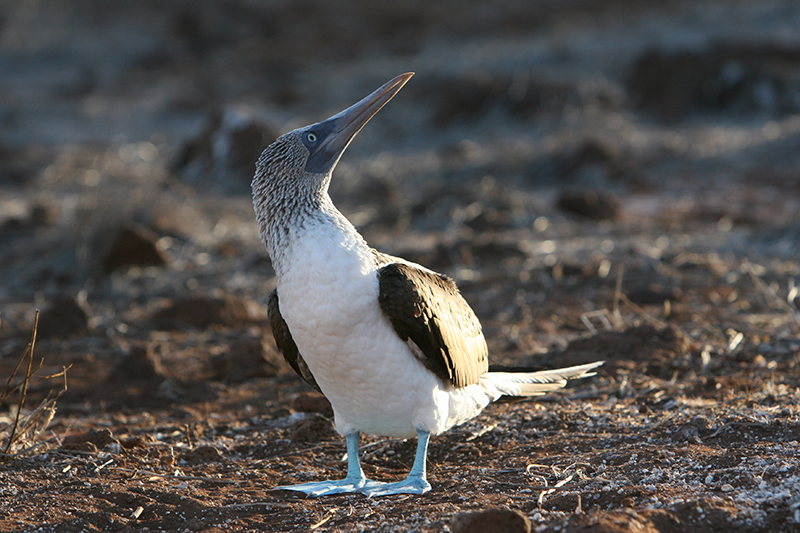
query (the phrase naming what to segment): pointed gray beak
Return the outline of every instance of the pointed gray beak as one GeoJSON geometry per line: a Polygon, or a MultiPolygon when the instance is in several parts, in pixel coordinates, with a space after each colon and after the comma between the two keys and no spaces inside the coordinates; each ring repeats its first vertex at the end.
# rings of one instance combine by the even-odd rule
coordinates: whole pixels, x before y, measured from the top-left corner
{"type": "Polygon", "coordinates": [[[326,173],[332,170],[351,141],[362,128],[386,103],[394,97],[408,80],[414,75],[413,71],[397,76],[365,98],[347,109],[324,121],[306,128],[302,135],[303,142],[311,153],[305,168],[307,172],[316,173],[326,173]]]}

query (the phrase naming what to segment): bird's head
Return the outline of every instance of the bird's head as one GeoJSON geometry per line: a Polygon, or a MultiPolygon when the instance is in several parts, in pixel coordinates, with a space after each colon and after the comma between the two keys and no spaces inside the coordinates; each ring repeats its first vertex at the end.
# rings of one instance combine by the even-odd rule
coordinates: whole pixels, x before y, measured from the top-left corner
{"type": "Polygon", "coordinates": [[[254,204],[257,217],[262,228],[280,211],[289,216],[291,210],[304,208],[317,202],[325,197],[332,172],[346,148],[359,131],[403,86],[414,73],[405,73],[394,78],[368,96],[352,106],[324,121],[294,130],[281,136],[262,153],[256,165],[256,172],[252,183],[254,204]]]}

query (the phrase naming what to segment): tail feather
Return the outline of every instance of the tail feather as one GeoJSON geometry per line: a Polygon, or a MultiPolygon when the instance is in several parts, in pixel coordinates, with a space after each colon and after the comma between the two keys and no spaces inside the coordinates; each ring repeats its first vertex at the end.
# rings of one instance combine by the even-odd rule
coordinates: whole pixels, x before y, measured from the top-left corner
{"type": "Polygon", "coordinates": [[[602,365],[604,362],[596,362],[578,366],[535,372],[490,372],[483,375],[481,379],[481,385],[493,402],[503,395],[512,396],[533,396],[542,395],[548,392],[562,388],[567,385],[567,380],[588,377],[595,375],[592,370],[602,365]]]}

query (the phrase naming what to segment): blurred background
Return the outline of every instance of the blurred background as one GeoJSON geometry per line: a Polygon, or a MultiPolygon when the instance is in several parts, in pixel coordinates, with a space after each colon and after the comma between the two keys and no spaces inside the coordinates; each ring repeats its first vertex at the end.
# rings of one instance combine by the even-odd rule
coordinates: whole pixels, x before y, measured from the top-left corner
{"type": "MultiPolygon", "coordinates": [[[[538,410],[531,426],[531,405],[501,406],[441,439],[437,483],[448,479],[446,472],[470,472],[470,487],[489,487],[479,469],[495,456],[494,472],[528,460],[519,449],[570,465],[607,462],[617,488],[586,506],[654,508],[637,466],[665,469],[658,447],[673,448],[679,436],[734,447],[754,442],[789,442],[785,469],[772,448],[759,448],[774,473],[730,469],[728,452],[685,457],[701,470],[691,486],[681,463],[662,478],[680,482],[676,523],[692,523],[712,481],[731,499],[714,528],[728,528],[745,502],[780,529],[800,521],[796,496],[800,275],[800,4],[797,0],[360,0],[328,2],[321,0],[0,0],[0,375],[5,382],[26,349],[37,308],[42,310],[35,353],[44,365],[32,385],[27,408],[0,397],[0,445],[5,451],[67,449],[90,455],[57,455],[26,471],[20,498],[50,497],[54,532],[73,522],[62,503],[68,493],[77,508],[93,507],[90,483],[116,483],[121,508],[85,511],[104,531],[143,503],[127,478],[139,469],[172,471],[177,449],[185,472],[238,478],[248,460],[248,485],[181,484],[164,490],[193,495],[192,508],[148,506],[149,527],[183,529],[184,512],[228,513],[238,529],[294,530],[298,514],[280,502],[283,529],[260,519],[245,523],[237,504],[245,486],[254,502],[276,498],[264,492],[299,470],[282,459],[294,451],[314,453],[312,479],[329,478],[341,455],[324,398],[310,397],[272,345],[263,305],[276,280],[258,235],[249,194],[254,162],[264,148],[286,131],[325,119],[351,105],[401,72],[417,73],[356,138],[334,172],[330,195],[373,246],[453,276],[481,320],[494,363],[535,366],[607,360],[598,377],[583,384],[616,425],[606,427],[587,409],[538,410]],[[487,452],[472,467],[446,451],[484,434],[481,424],[499,413],[514,419],[476,442],[487,452]],[[31,406],[62,386],[59,372],[68,365],[69,389],[53,404],[31,411],[31,406]],[[43,424],[9,435],[16,411],[43,424]],[[131,469],[125,474],[102,468],[98,450],[131,469]],[[565,427],[582,457],[562,453],[565,427]],[[639,455],[644,433],[655,438],[653,456],[639,455]],[[587,423],[603,429],[602,442],[587,441],[587,423]],[[629,429],[627,460],[612,455],[629,429]],[[80,458],[84,483],[67,482],[80,458]],[[784,497],[750,490],[768,484],[784,497]],[[749,414],[726,420],[733,407],[749,414]]],[[[369,468],[396,468],[410,458],[414,446],[396,442],[374,449],[369,468]]],[[[425,501],[439,506],[419,520],[446,520],[456,507],[443,490],[425,501]]],[[[0,516],[34,525],[24,504],[5,498],[0,516]]],[[[481,497],[507,506],[508,488],[491,486],[481,497]]],[[[571,515],[577,504],[566,495],[552,508],[571,515]]],[[[412,499],[398,523],[420,515],[412,499]]]]}
{"type": "MultiPolygon", "coordinates": [[[[793,259],[800,241],[797,219],[800,176],[800,6],[795,1],[517,1],[479,2],[165,1],[135,2],[32,0],[0,3],[0,303],[6,332],[30,326],[34,306],[72,300],[82,328],[105,337],[122,334],[177,297],[237,295],[247,298],[256,314],[274,283],[268,257],[259,242],[248,195],[256,157],[281,132],[324,119],[355,102],[398,73],[415,70],[416,76],[355,141],[337,169],[331,192],[334,200],[376,247],[421,261],[485,292],[486,283],[510,277],[495,297],[479,297],[475,304],[484,319],[504,321],[543,297],[530,295],[578,272],[591,289],[573,280],[586,312],[600,305],[590,295],[597,280],[607,290],[623,257],[641,258],[644,279],[633,287],[655,302],[674,296],[679,279],[669,278],[648,290],[653,264],[693,252],[793,259]]],[[[798,266],[790,261],[781,267],[790,275],[798,266]]]]}
{"type": "MultiPolygon", "coordinates": [[[[800,7],[795,1],[516,1],[480,2],[160,1],[113,3],[98,1],[25,0],[0,3],[0,302],[23,302],[93,290],[124,264],[165,263],[177,277],[190,264],[200,275],[222,260],[248,257],[236,264],[234,280],[175,279],[160,291],[235,289],[253,282],[237,276],[265,260],[250,220],[247,196],[255,158],[279,133],[326,117],[350,105],[393,76],[411,70],[418,74],[357,140],[341,164],[332,188],[333,199],[368,233],[383,241],[403,240],[410,230],[438,230],[446,238],[455,231],[528,227],[554,209],[603,220],[652,215],[667,204],[678,225],[688,217],[712,219],[724,228],[790,222],[797,209],[800,166],[800,7]],[[140,240],[152,240],[156,249],[111,258],[112,247],[127,244],[120,228],[134,228],[140,240]]],[[[395,248],[431,248],[417,239],[395,248]]],[[[471,265],[450,259],[451,270],[471,265]]]]}

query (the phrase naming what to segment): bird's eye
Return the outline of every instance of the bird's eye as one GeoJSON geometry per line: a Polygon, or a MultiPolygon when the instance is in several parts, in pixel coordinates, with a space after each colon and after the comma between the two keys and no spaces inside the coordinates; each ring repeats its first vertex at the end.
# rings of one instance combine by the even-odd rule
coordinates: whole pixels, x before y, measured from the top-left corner
{"type": "Polygon", "coordinates": [[[316,134],[312,132],[307,132],[305,135],[306,140],[310,143],[316,143],[318,138],[316,134]]]}

